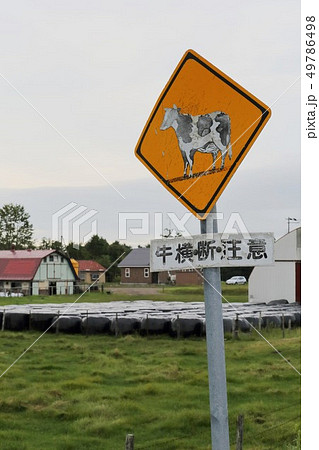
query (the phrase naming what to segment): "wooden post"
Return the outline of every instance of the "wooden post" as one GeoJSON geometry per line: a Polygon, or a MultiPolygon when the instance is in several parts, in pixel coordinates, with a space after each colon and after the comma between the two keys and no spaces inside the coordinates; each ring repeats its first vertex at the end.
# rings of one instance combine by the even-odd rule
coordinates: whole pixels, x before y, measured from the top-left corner
{"type": "Polygon", "coordinates": [[[117,338],[119,334],[118,323],[118,313],[116,313],[115,324],[115,335],[117,338]]]}
{"type": "Polygon", "coordinates": [[[237,424],[236,443],[236,450],[242,450],[243,448],[243,434],[244,416],[242,415],[238,415],[237,420],[237,424]]]}
{"type": "Polygon", "coordinates": [[[134,435],[132,434],[127,434],[126,437],[125,446],[125,450],[134,450],[134,435]]]}
{"type": "Polygon", "coordinates": [[[2,323],[1,330],[4,331],[5,321],[5,309],[3,310],[2,323]]]}
{"type": "Polygon", "coordinates": [[[238,315],[236,312],[236,318],[234,322],[234,326],[233,335],[234,339],[238,339],[239,335],[239,326],[238,315]]]}
{"type": "Polygon", "coordinates": [[[88,327],[89,321],[88,323],[89,319],[89,312],[87,309],[87,315],[86,313],[87,318],[86,327],[86,336],[88,336],[88,327]]]}
{"type": "Polygon", "coordinates": [[[262,325],[262,315],[260,310],[259,314],[258,325],[259,331],[261,331],[262,325]]]}
{"type": "Polygon", "coordinates": [[[29,327],[29,332],[31,330],[31,326],[32,316],[31,308],[29,311],[29,319],[28,323],[29,327]]]}
{"type": "Polygon", "coordinates": [[[58,317],[56,323],[56,334],[60,333],[59,332],[59,324],[60,310],[58,312],[58,317]]]}
{"type": "Polygon", "coordinates": [[[149,336],[149,318],[147,313],[146,318],[146,335],[149,336]]]}
{"type": "Polygon", "coordinates": [[[180,336],[180,322],[179,315],[177,315],[177,337],[179,340],[180,336]]]}
{"type": "Polygon", "coordinates": [[[285,338],[285,325],[284,318],[284,314],[282,314],[282,337],[285,338]]]}

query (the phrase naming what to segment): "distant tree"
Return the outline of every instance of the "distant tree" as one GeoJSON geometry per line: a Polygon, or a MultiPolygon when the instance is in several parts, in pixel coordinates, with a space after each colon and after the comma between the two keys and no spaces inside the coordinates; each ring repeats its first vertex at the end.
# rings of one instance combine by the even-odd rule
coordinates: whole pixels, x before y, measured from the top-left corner
{"type": "Polygon", "coordinates": [[[120,269],[117,267],[119,263],[128,253],[131,249],[131,247],[126,245],[127,244],[121,244],[117,241],[115,241],[115,242],[109,245],[109,257],[110,255],[111,264],[115,262],[117,260],[116,264],[115,264],[108,270],[109,277],[112,281],[120,277],[120,269]]]}
{"type": "Polygon", "coordinates": [[[71,242],[65,247],[65,251],[67,255],[71,258],[78,260],[87,260],[92,259],[91,255],[85,247],[86,246],[80,245],[75,245],[75,244],[71,242]]]}
{"type": "Polygon", "coordinates": [[[95,235],[84,245],[75,245],[71,242],[66,246],[64,251],[68,254],[69,257],[78,260],[95,260],[107,269],[106,278],[107,281],[113,281],[120,276],[120,270],[117,266],[121,259],[123,259],[131,248],[125,244],[121,244],[117,241],[111,244],[108,243],[105,238],[95,235]],[[122,254],[122,258],[118,259],[121,256],[122,254]]]}
{"type": "Polygon", "coordinates": [[[108,281],[114,281],[114,271],[113,273],[111,269],[109,269],[111,265],[111,260],[109,255],[104,255],[98,258],[97,257],[97,262],[101,264],[107,270],[105,274],[105,280],[108,281]]]}
{"type": "Polygon", "coordinates": [[[35,248],[32,240],[33,234],[33,225],[29,222],[30,215],[27,213],[22,205],[9,203],[11,204],[5,204],[0,210],[0,249],[11,249],[14,244],[15,249],[35,248]]]}
{"type": "Polygon", "coordinates": [[[60,241],[53,241],[44,237],[43,237],[40,244],[37,247],[37,248],[42,249],[53,249],[63,251],[64,249],[64,247],[60,241]]]}
{"type": "MultiPolygon", "coordinates": [[[[109,254],[112,262],[116,260],[122,255],[123,259],[125,257],[129,250],[131,250],[131,247],[126,245],[127,244],[121,244],[117,241],[116,241],[109,245],[109,254]],[[124,256],[123,254],[124,252],[124,256]]],[[[120,261],[121,260],[117,261],[120,262],[120,261]]]]}
{"type": "Polygon", "coordinates": [[[112,262],[111,263],[111,259],[109,255],[104,255],[98,258],[97,257],[97,262],[101,264],[105,269],[108,269],[112,262]]]}
{"type": "Polygon", "coordinates": [[[97,235],[94,235],[85,245],[85,247],[89,254],[91,255],[92,259],[96,259],[101,256],[104,255],[108,254],[109,249],[109,245],[107,241],[103,238],[97,235]]]}

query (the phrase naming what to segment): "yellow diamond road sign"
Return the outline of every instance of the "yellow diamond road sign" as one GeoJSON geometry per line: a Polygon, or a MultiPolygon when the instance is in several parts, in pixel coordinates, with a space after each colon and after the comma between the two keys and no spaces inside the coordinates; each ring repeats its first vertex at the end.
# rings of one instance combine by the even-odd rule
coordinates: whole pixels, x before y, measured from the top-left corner
{"type": "Polygon", "coordinates": [[[253,95],[191,49],[187,50],[161,94],[144,128],[135,150],[135,154],[140,160],[173,195],[200,219],[204,219],[212,208],[270,117],[270,109],[253,95]]]}

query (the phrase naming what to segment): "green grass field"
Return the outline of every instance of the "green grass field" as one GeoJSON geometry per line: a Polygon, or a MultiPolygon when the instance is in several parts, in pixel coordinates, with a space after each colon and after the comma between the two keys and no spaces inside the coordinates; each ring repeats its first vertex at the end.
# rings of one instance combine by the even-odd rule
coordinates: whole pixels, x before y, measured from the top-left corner
{"type": "MultiPolygon", "coordinates": [[[[105,286],[105,292],[88,292],[83,295],[79,301],[90,302],[130,301],[138,300],[169,301],[195,302],[204,300],[204,292],[202,286],[182,286],[178,287],[174,286],[154,286],[158,289],[158,293],[149,294],[131,294],[127,293],[127,287],[118,285],[105,286]],[[115,286],[118,291],[107,295],[106,290],[112,291],[115,286]]],[[[68,302],[72,303],[80,297],[80,294],[75,295],[35,296],[27,296],[19,298],[0,297],[0,305],[15,304],[26,304],[31,303],[35,304],[48,303],[64,303],[68,302]]],[[[228,302],[248,302],[248,284],[237,286],[230,286],[222,281],[222,295],[226,298],[228,302]]],[[[139,286],[139,289],[143,290],[143,286],[139,286]]],[[[145,286],[146,290],[149,287],[145,286]]]]}
{"type": "MultiPolygon", "coordinates": [[[[135,449],[197,450],[210,448],[210,432],[206,346],[205,340],[198,338],[177,340],[166,337],[143,338],[138,336],[115,337],[109,336],[56,335],[46,334],[0,379],[0,449],[92,449],[123,450],[127,432],[135,434],[135,449]]],[[[235,449],[236,416],[244,413],[244,449],[296,449],[300,427],[300,376],[263,340],[253,333],[240,335],[240,340],[233,340],[228,335],[225,342],[228,388],[229,416],[231,449],[235,449]]],[[[2,373],[40,334],[34,333],[1,332],[0,369],[2,373]]],[[[300,329],[287,330],[284,340],[279,330],[268,331],[265,337],[300,371],[300,329]]]]}

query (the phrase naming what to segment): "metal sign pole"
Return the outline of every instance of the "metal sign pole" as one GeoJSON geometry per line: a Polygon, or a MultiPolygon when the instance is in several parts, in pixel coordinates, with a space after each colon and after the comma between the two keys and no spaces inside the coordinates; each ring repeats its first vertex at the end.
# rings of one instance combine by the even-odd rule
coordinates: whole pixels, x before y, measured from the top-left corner
{"type": "MultiPolygon", "coordinates": [[[[221,291],[221,283],[220,268],[203,268],[206,327],[206,335],[208,366],[211,430],[212,449],[216,450],[229,450],[229,438],[228,417],[227,398],[226,375],[223,322],[221,291]]],[[[218,233],[217,219],[213,217],[217,211],[215,204],[211,214],[207,216],[206,220],[201,221],[201,233],[218,233]]]]}

